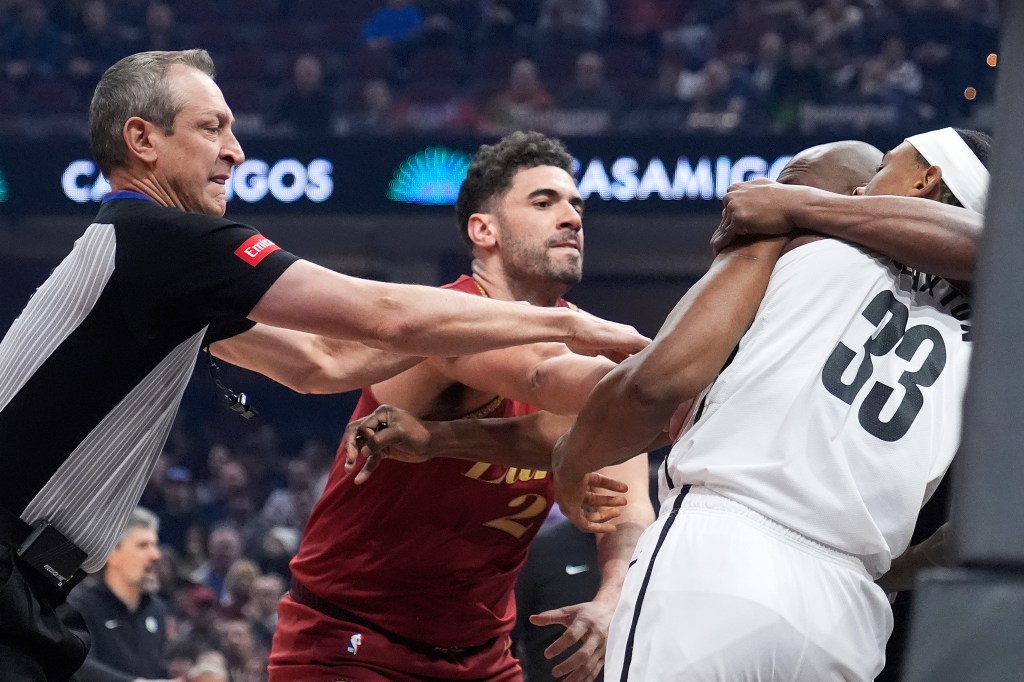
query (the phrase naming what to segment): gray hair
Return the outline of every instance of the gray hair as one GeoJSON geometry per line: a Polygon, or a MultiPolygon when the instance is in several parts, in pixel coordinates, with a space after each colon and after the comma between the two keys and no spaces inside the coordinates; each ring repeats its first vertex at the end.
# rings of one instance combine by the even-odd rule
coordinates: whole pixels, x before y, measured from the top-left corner
{"type": "Polygon", "coordinates": [[[102,172],[109,177],[110,171],[125,164],[127,159],[127,149],[123,136],[124,125],[129,118],[136,116],[152,123],[168,133],[172,132],[174,119],[185,103],[181,95],[171,88],[166,75],[169,66],[175,64],[192,67],[214,78],[215,68],[209,53],[201,48],[181,51],[154,51],[137,53],[121,59],[105,72],[96,88],[90,104],[88,133],[91,152],[102,172]]]}
{"type": "Polygon", "coordinates": [[[159,519],[154,513],[143,507],[140,506],[133,510],[125,527],[120,537],[122,541],[129,531],[135,528],[143,528],[151,531],[157,535],[159,531],[159,519]]]}

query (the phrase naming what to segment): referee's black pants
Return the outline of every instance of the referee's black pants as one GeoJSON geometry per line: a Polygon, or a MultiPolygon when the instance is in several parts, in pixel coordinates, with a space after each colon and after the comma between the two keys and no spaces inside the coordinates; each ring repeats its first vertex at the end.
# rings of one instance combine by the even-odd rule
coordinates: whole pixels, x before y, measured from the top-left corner
{"type": "Polygon", "coordinates": [[[64,596],[22,562],[7,545],[0,543],[0,682],[69,682],[85,660],[90,640],[84,620],[79,613],[64,601],[64,596]]]}

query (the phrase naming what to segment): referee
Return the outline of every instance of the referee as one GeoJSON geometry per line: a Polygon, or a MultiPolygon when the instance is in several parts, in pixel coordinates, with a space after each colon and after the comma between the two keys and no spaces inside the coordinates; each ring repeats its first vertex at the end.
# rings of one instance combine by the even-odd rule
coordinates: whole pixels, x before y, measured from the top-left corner
{"type": "Polygon", "coordinates": [[[113,189],[72,251],[35,293],[0,344],[0,519],[0,682],[50,682],[69,679],[85,658],[89,641],[83,622],[65,604],[66,593],[87,573],[101,569],[139,499],[167,435],[200,347],[228,337],[271,336],[280,352],[265,360],[267,372],[277,379],[275,366],[294,367],[297,359],[321,350],[331,362],[358,356],[359,365],[330,367],[337,391],[379,379],[361,373],[386,371],[390,362],[404,369],[411,362],[353,342],[408,355],[461,355],[514,344],[553,340],[571,343],[573,350],[635,352],[646,343],[634,330],[561,309],[515,305],[428,288],[370,282],[333,273],[289,254],[251,227],[222,218],[226,207],[225,183],[244,155],[232,131],[232,114],[213,80],[213,63],[204,50],[138,53],[122,59],[105,73],[95,91],[89,112],[89,140],[93,155],[113,189]],[[350,340],[325,346],[316,335],[350,340]]]}

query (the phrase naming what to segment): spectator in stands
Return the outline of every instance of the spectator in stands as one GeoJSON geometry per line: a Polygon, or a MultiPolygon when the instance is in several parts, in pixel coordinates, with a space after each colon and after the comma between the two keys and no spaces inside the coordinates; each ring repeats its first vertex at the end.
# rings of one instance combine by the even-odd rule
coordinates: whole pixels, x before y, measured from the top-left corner
{"type": "Polygon", "coordinates": [[[161,554],[157,542],[158,521],[156,516],[144,508],[137,508],[132,514],[118,544],[110,554],[99,581],[93,585],[83,584],[72,591],[69,601],[85,618],[93,642],[88,657],[76,677],[83,682],[141,682],[168,678],[162,657],[166,634],[166,606],[154,593],[157,588],[156,566],[161,554]]]}
{"type": "Polygon", "coordinates": [[[325,489],[330,469],[333,464],[335,456],[335,449],[327,446],[322,442],[311,438],[304,442],[299,451],[298,456],[310,465],[313,479],[312,487],[315,497],[319,498],[325,489]]]}
{"type": "Polygon", "coordinates": [[[225,578],[225,594],[221,611],[222,616],[227,619],[235,619],[242,618],[244,610],[251,600],[254,584],[261,574],[260,569],[254,561],[243,557],[234,562],[229,569],[225,578]]]}
{"type": "MultiPolygon", "coordinates": [[[[854,81],[832,106],[821,106],[810,103],[804,104],[802,128],[805,132],[848,133],[852,130],[858,135],[881,131],[894,130],[906,125],[917,117],[914,97],[904,89],[905,86],[920,87],[921,81],[919,74],[916,79],[912,77],[905,83],[894,81],[893,71],[895,64],[881,55],[867,60],[854,69],[854,81]]],[[[896,68],[897,72],[908,73],[903,68],[896,68]]],[[[837,79],[841,85],[843,79],[837,79]]]]}
{"type": "Polygon", "coordinates": [[[110,10],[105,0],[87,0],[81,6],[82,34],[76,37],[70,48],[66,69],[69,76],[79,89],[85,94],[91,94],[103,72],[119,59],[128,54],[129,43],[127,33],[110,19],[110,10]]]}
{"type": "Polygon", "coordinates": [[[456,134],[474,130],[480,115],[474,101],[464,96],[454,84],[424,80],[411,83],[407,86],[389,111],[389,123],[400,130],[425,134],[436,134],[441,133],[456,134]]]}
{"type": "Polygon", "coordinates": [[[223,523],[229,524],[237,530],[242,540],[243,554],[252,553],[258,550],[262,536],[267,526],[261,519],[259,515],[260,506],[255,492],[251,487],[233,494],[227,499],[227,513],[223,523]]]}
{"type": "Polygon", "coordinates": [[[858,104],[886,104],[888,91],[886,87],[887,74],[883,60],[872,59],[865,62],[858,71],[856,81],[854,93],[849,103],[858,104]]]}
{"type": "Polygon", "coordinates": [[[906,47],[902,38],[897,35],[891,35],[883,44],[879,55],[875,58],[880,64],[886,75],[885,85],[894,92],[900,93],[908,97],[912,97],[920,93],[923,83],[922,74],[920,68],[912,59],[908,58],[906,47]]]}
{"type": "Polygon", "coordinates": [[[717,41],[715,56],[733,66],[748,67],[752,63],[757,50],[760,37],[763,32],[772,28],[758,0],[738,0],[735,4],[732,12],[720,25],[717,30],[717,41]]]}
{"type": "Polygon", "coordinates": [[[424,15],[412,0],[386,0],[384,5],[371,14],[363,25],[360,34],[360,38],[366,46],[389,48],[400,45],[413,37],[424,21],[424,15]]]}
{"type": "Polygon", "coordinates": [[[327,136],[331,131],[332,101],[325,84],[323,63],[316,55],[307,52],[299,55],[293,65],[290,84],[281,97],[271,118],[271,123],[283,123],[289,132],[303,138],[317,138],[327,136]]]}
{"type": "Polygon", "coordinates": [[[138,41],[136,51],[149,50],[177,50],[187,46],[188,40],[177,21],[172,6],[165,2],[154,2],[146,7],[145,22],[138,41]]]}
{"type": "Polygon", "coordinates": [[[413,53],[424,49],[439,48],[460,49],[465,43],[466,38],[464,26],[472,26],[476,24],[458,24],[447,14],[439,12],[427,13],[418,31],[407,41],[409,45],[409,51],[413,53]]]}
{"type": "Polygon", "coordinates": [[[961,35],[963,22],[966,12],[958,0],[898,0],[889,4],[894,5],[900,31],[915,59],[919,59],[931,66],[937,66],[949,62],[956,49],[956,41],[961,35]]]}
{"type": "Polygon", "coordinates": [[[588,51],[582,53],[577,57],[574,70],[574,79],[571,85],[561,91],[558,98],[558,115],[555,122],[555,127],[560,135],[600,134],[609,131],[620,108],[620,94],[617,88],[606,79],[604,59],[598,52],[588,51]]]}
{"type": "Polygon", "coordinates": [[[20,17],[0,41],[0,64],[7,79],[19,84],[42,78],[51,78],[57,74],[63,55],[60,31],[49,20],[47,6],[40,0],[26,0],[22,3],[20,17]]]}
{"type": "Polygon", "coordinates": [[[625,2],[613,4],[613,30],[620,35],[639,44],[656,47],[663,32],[679,24],[683,10],[678,0],[629,0],[625,2]]]}
{"type": "Polygon", "coordinates": [[[550,109],[553,101],[552,97],[541,82],[537,64],[529,59],[520,59],[512,66],[507,87],[494,95],[487,104],[481,126],[485,132],[502,134],[516,130],[529,130],[539,128],[540,116],[550,109]]]}
{"type": "Polygon", "coordinates": [[[175,548],[162,543],[159,548],[160,556],[156,568],[158,588],[156,593],[165,604],[173,604],[176,591],[182,587],[183,577],[180,567],[179,554],[175,548]]]}
{"type": "Polygon", "coordinates": [[[248,474],[250,485],[256,496],[261,501],[277,483],[282,481],[279,475],[279,465],[283,458],[278,430],[271,423],[264,423],[255,430],[247,434],[235,451],[235,459],[243,465],[248,474]]]}
{"type": "Polygon", "coordinates": [[[161,489],[162,505],[157,511],[161,525],[161,534],[163,541],[180,551],[184,549],[187,529],[198,521],[198,514],[195,489],[191,471],[185,466],[175,465],[167,468],[163,476],[161,489]]]}
{"type": "Polygon", "coordinates": [[[209,476],[204,480],[197,482],[197,500],[201,508],[205,508],[213,502],[224,498],[224,494],[221,488],[220,472],[226,463],[233,461],[232,449],[220,442],[216,442],[208,448],[206,460],[206,466],[209,476]]]}
{"type": "Polygon", "coordinates": [[[714,55],[717,40],[713,29],[728,13],[731,8],[728,0],[697,0],[686,8],[682,20],[677,26],[666,27],[661,36],[662,45],[667,50],[700,64],[704,63],[714,55]]]}
{"type": "MultiPolygon", "coordinates": [[[[164,656],[169,674],[172,679],[186,679],[189,675],[189,671],[195,666],[198,656],[198,651],[187,640],[171,641],[166,647],[164,656]]],[[[187,682],[195,682],[192,678],[187,682]]]]}
{"type": "Polygon", "coordinates": [[[843,43],[849,44],[859,42],[864,20],[864,12],[856,3],[845,0],[826,0],[819,8],[812,12],[808,20],[810,34],[816,46],[821,50],[827,49],[831,45],[843,43]]]}
{"type": "Polygon", "coordinates": [[[784,68],[786,57],[785,43],[782,36],[778,32],[770,31],[763,34],[759,40],[757,56],[751,69],[749,79],[754,92],[761,98],[765,98],[772,89],[779,72],[784,68]]]}
{"type": "Polygon", "coordinates": [[[223,627],[224,637],[223,653],[226,660],[229,673],[229,679],[233,682],[261,682],[266,679],[267,657],[267,652],[259,646],[253,632],[251,624],[247,620],[237,619],[226,622],[223,627]]]}
{"type": "MultiPolygon", "coordinates": [[[[589,28],[566,30],[571,34],[553,45],[544,25],[567,18],[597,17],[598,34],[648,49],[653,64],[666,50],[684,54],[692,84],[708,59],[722,58],[744,78],[764,63],[759,54],[764,34],[777,34],[797,52],[810,40],[822,84],[829,84],[818,100],[801,92],[819,84],[799,84],[795,91],[777,87],[766,101],[763,81],[756,101],[769,111],[763,116],[751,106],[746,126],[780,133],[796,128],[796,113],[806,102],[818,106],[882,97],[897,99],[917,117],[944,119],[976,112],[978,102],[967,105],[961,94],[965,83],[977,86],[981,102],[991,98],[995,71],[985,65],[984,56],[997,47],[993,0],[689,0],[683,3],[666,0],[513,0],[380,0],[362,4],[364,46],[378,46],[352,56],[351,67],[365,78],[382,76],[402,83],[400,122],[390,122],[375,113],[354,112],[362,84],[347,84],[330,98],[343,114],[333,121],[328,103],[327,123],[313,128],[339,134],[398,128],[443,133],[461,133],[507,70],[509,60],[532,49],[551,88],[569,80],[572,60],[580,50],[595,48],[589,28]],[[457,90],[426,98],[430,88],[419,89],[415,57],[422,51],[454,49],[473,77],[472,96],[457,90]],[[898,30],[909,62],[915,64],[922,84],[914,93],[891,82],[868,97],[879,67],[860,72],[866,59],[882,55],[884,40],[898,30]]],[[[71,75],[85,85],[110,58],[97,60],[83,51],[173,49],[189,42],[193,30],[204,36],[224,17],[244,14],[246,4],[238,0],[216,0],[208,15],[198,15],[184,27],[174,22],[173,5],[167,0],[0,0],[0,71],[9,83],[0,85],[0,118],[16,119],[9,102],[42,110],[21,118],[15,125],[58,129],[69,125],[60,115],[82,104],[81,92],[44,79],[71,75]],[[29,92],[20,85],[33,85],[43,79],[43,84],[29,92]]],[[[619,123],[631,131],[642,132],[644,120],[661,129],[670,117],[648,117],[640,80],[622,82],[611,74],[640,110],[626,112],[619,123]]],[[[265,32],[262,22],[288,12],[280,0],[262,0],[259,14],[247,15],[241,35],[246,42],[265,32]]],[[[277,97],[264,97],[253,83],[235,89],[239,105],[258,111],[269,98],[267,122],[276,111],[277,97]]],[[[303,36],[321,33],[324,27],[298,24],[297,33],[303,36]]],[[[344,20],[355,34],[359,20],[346,11],[344,20]]],[[[284,72],[278,60],[273,60],[272,73],[284,72]]],[[[281,83],[269,83],[272,92],[288,87],[281,83]]],[[[759,78],[776,70],[759,68],[759,78]]],[[[461,67],[452,82],[461,83],[461,67]]],[[[263,117],[247,119],[262,126],[263,117]]]]}
{"type": "Polygon", "coordinates": [[[260,549],[259,562],[261,569],[266,573],[277,573],[290,579],[289,561],[296,555],[302,531],[286,526],[275,526],[265,533],[262,539],[262,545],[260,549]]]}
{"type": "Polygon", "coordinates": [[[286,591],[284,582],[280,575],[272,573],[260,576],[254,581],[251,598],[244,608],[243,615],[252,625],[254,634],[261,647],[266,650],[270,649],[274,630],[278,617],[277,604],[286,591]]]}
{"type": "Polygon", "coordinates": [[[173,464],[162,452],[154,464],[150,477],[145,486],[139,502],[136,506],[141,506],[152,511],[158,515],[164,505],[163,488],[163,484],[167,469],[173,464]]]}
{"type": "Polygon", "coordinates": [[[200,519],[209,526],[213,525],[229,516],[229,499],[243,494],[250,488],[250,478],[249,473],[242,463],[228,455],[228,459],[221,461],[222,453],[227,452],[215,446],[211,450],[211,459],[210,468],[214,475],[213,485],[206,489],[206,500],[200,507],[200,519]]]}
{"type": "Polygon", "coordinates": [[[231,526],[223,525],[214,529],[210,534],[208,542],[208,561],[193,573],[192,578],[193,582],[211,588],[219,603],[224,603],[225,591],[225,581],[229,568],[241,557],[242,541],[238,530],[231,526]]]}
{"type": "Polygon", "coordinates": [[[223,654],[214,650],[208,650],[199,655],[193,667],[188,672],[188,682],[236,682],[231,680],[228,670],[227,662],[223,654]]]}
{"type": "Polygon", "coordinates": [[[657,63],[654,87],[651,97],[655,100],[676,102],[679,100],[678,89],[680,78],[684,70],[684,57],[675,50],[665,50],[657,63]]]}
{"type": "Polygon", "coordinates": [[[826,87],[825,80],[818,67],[814,45],[808,40],[801,38],[790,42],[787,61],[776,77],[768,97],[773,104],[771,112],[773,128],[783,131],[793,131],[798,127],[800,106],[804,102],[821,102],[825,99],[826,87]]]}
{"type": "Polygon", "coordinates": [[[677,89],[683,69],[683,57],[667,49],[658,60],[653,90],[647,98],[624,110],[618,126],[622,132],[678,132],[685,127],[687,108],[677,95],[677,89]]]}
{"type": "Polygon", "coordinates": [[[268,682],[267,656],[263,652],[249,658],[245,666],[241,671],[241,675],[235,679],[239,682],[268,682]]]}
{"type": "Polygon", "coordinates": [[[180,564],[180,569],[184,575],[190,576],[207,563],[208,528],[204,523],[197,523],[188,527],[185,534],[185,539],[180,564]]]}
{"type": "Polygon", "coordinates": [[[183,642],[199,653],[219,650],[222,644],[218,606],[219,601],[215,592],[204,585],[195,585],[186,591],[183,603],[185,610],[185,619],[181,626],[177,642],[183,642]]]}
{"type": "Polygon", "coordinates": [[[916,64],[907,59],[902,40],[895,35],[886,40],[880,54],[864,62],[857,73],[856,87],[851,96],[846,98],[847,102],[857,105],[869,105],[876,114],[856,128],[860,132],[867,130],[894,129],[899,126],[905,126],[917,117],[916,95],[920,92],[923,84],[921,73],[916,64]]]}
{"type": "Polygon", "coordinates": [[[314,477],[312,467],[309,461],[299,458],[294,458],[287,461],[286,468],[287,488],[273,491],[267,499],[261,512],[261,518],[272,526],[278,525],[289,526],[300,530],[304,527],[317,496],[314,490],[314,477]]]}
{"type": "Polygon", "coordinates": [[[961,93],[966,84],[981,86],[976,69],[990,71],[985,65],[985,54],[994,50],[997,40],[990,39],[991,49],[980,49],[976,42],[985,32],[983,28],[970,20],[969,10],[958,0],[927,1],[923,0],[905,0],[895,3],[900,34],[906,44],[910,57],[920,67],[923,84],[918,97],[932,107],[939,116],[947,116],[958,108],[957,104],[963,101],[961,93]]]}
{"type": "Polygon", "coordinates": [[[480,24],[483,12],[488,2],[480,2],[476,0],[420,0],[417,4],[425,15],[425,27],[431,23],[430,18],[434,17],[434,25],[439,27],[438,18],[443,17],[448,25],[457,33],[454,37],[461,48],[468,47],[469,33],[480,24]]]}
{"type": "Polygon", "coordinates": [[[605,78],[605,63],[603,57],[595,51],[585,51],[576,58],[573,83],[561,93],[558,101],[561,108],[570,109],[599,109],[615,113],[621,103],[619,90],[605,78]]]}
{"type": "MultiPolygon", "coordinates": [[[[517,40],[525,28],[518,22],[515,14],[506,3],[495,0],[485,0],[482,4],[480,20],[471,34],[471,41],[474,45],[487,47],[496,45],[503,46],[512,46],[517,40]]],[[[531,22],[527,24],[531,30],[536,22],[531,22]]]]}
{"type": "Polygon", "coordinates": [[[745,113],[748,98],[730,66],[722,59],[711,59],[700,73],[700,81],[693,98],[687,122],[688,129],[692,131],[709,130],[721,133],[728,132],[738,127],[742,121],[745,113]]]}
{"type": "Polygon", "coordinates": [[[345,118],[351,133],[374,133],[378,134],[390,132],[395,127],[394,114],[394,97],[391,86],[385,79],[375,78],[364,81],[358,89],[359,100],[357,107],[345,118]]]}
{"type": "Polygon", "coordinates": [[[863,20],[859,31],[861,35],[861,44],[856,47],[856,53],[861,56],[877,52],[885,38],[896,30],[907,35],[901,27],[901,21],[897,11],[901,4],[899,0],[892,0],[884,2],[867,2],[862,4],[863,20]]]}
{"type": "Polygon", "coordinates": [[[606,0],[543,0],[536,28],[538,40],[545,43],[555,43],[570,44],[593,47],[604,34],[607,29],[609,11],[606,0]]]}

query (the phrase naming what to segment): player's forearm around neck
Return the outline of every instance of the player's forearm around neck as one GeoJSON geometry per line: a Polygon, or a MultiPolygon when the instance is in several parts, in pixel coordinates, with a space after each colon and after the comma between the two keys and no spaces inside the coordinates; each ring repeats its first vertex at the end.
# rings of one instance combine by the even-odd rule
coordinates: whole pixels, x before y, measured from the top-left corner
{"type": "Polygon", "coordinates": [[[556,449],[553,464],[556,472],[577,475],[625,460],[645,450],[668,425],[671,417],[680,404],[694,397],[712,382],[751,323],[767,288],[770,276],[786,238],[757,240],[719,254],[706,275],[691,288],[672,311],[651,345],[611,370],[589,396],[573,427],[556,449]]]}
{"type": "Polygon", "coordinates": [[[891,196],[843,196],[807,188],[806,199],[793,207],[791,217],[797,227],[818,232],[855,243],[921,271],[953,280],[971,281],[977,257],[977,245],[983,225],[983,216],[970,210],[927,199],[891,196]]]}

